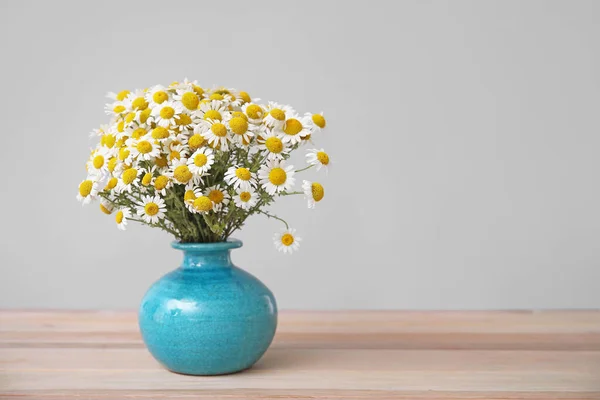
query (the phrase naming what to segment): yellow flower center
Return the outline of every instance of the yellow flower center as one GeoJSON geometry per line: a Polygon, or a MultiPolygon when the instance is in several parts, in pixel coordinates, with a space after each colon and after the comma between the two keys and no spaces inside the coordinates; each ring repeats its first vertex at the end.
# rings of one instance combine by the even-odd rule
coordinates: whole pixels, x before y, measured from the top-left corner
{"type": "Polygon", "coordinates": [[[177,117],[176,118],[176,124],[182,126],[190,125],[192,122],[192,120],[190,116],[186,114],[181,114],[177,117]]]}
{"type": "Polygon", "coordinates": [[[101,202],[99,206],[101,211],[106,214],[109,215],[112,213],[112,210],[109,209],[103,204],[101,202]]]}
{"type": "Polygon", "coordinates": [[[301,123],[296,119],[292,118],[285,121],[284,132],[289,135],[295,135],[302,131],[303,127],[301,123]]]}
{"type": "Polygon", "coordinates": [[[226,126],[220,123],[216,123],[211,126],[211,130],[213,133],[215,135],[219,137],[225,137],[227,134],[227,130],[226,126]]]}
{"type": "Polygon", "coordinates": [[[225,98],[219,93],[212,93],[209,98],[212,100],[222,100],[225,98]]]}
{"type": "Polygon", "coordinates": [[[254,104],[250,104],[246,109],[246,113],[250,119],[257,119],[261,118],[263,114],[263,109],[259,106],[254,104]]]}
{"type": "Polygon", "coordinates": [[[232,131],[236,134],[241,135],[247,132],[248,128],[248,123],[246,119],[239,117],[234,117],[229,121],[229,125],[232,131]]]}
{"type": "Polygon", "coordinates": [[[168,99],[168,94],[163,91],[158,91],[154,93],[152,98],[155,103],[160,104],[161,104],[168,99]]]}
{"type": "Polygon", "coordinates": [[[79,193],[81,197],[87,197],[91,193],[93,186],[93,182],[90,180],[84,180],[79,186],[79,193]]]}
{"type": "Polygon", "coordinates": [[[141,181],[142,185],[147,186],[150,184],[153,176],[152,173],[148,172],[146,173],[145,173],[141,181]]]}
{"type": "Polygon", "coordinates": [[[148,102],[142,97],[138,97],[132,101],[132,108],[135,110],[145,110],[148,106],[148,102]]]}
{"type": "Polygon", "coordinates": [[[159,208],[157,204],[153,202],[149,202],[144,206],[144,210],[146,214],[146,215],[153,216],[157,214],[159,210],[159,208]]]}
{"type": "Polygon", "coordinates": [[[108,134],[106,135],[104,135],[101,139],[101,144],[105,145],[106,147],[111,148],[114,146],[116,139],[114,135],[108,134]]]}
{"type": "Polygon", "coordinates": [[[101,155],[97,155],[93,160],[93,165],[96,169],[100,169],[104,164],[104,157],[101,155]]]}
{"type": "Polygon", "coordinates": [[[285,183],[287,178],[287,175],[284,169],[277,167],[272,169],[269,173],[268,178],[269,180],[272,184],[277,186],[281,185],[285,183]]]}
{"type": "Polygon", "coordinates": [[[160,112],[160,117],[163,119],[170,119],[174,116],[175,112],[175,111],[172,107],[168,106],[166,106],[162,108],[160,112]]]}
{"type": "Polygon", "coordinates": [[[126,90],[123,90],[117,94],[116,98],[118,101],[122,101],[129,95],[130,91],[126,90]]]}
{"type": "Polygon", "coordinates": [[[251,178],[251,174],[248,168],[237,168],[235,172],[236,176],[240,179],[244,181],[249,181],[251,178]]]}
{"type": "Polygon", "coordinates": [[[117,163],[117,158],[113,157],[109,159],[107,166],[108,170],[112,173],[116,167],[117,163]]]}
{"type": "Polygon", "coordinates": [[[127,114],[125,118],[125,122],[129,124],[130,123],[134,120],[136,114],[133,112],[131,112],[127,114]]]}
{"type": "Polygon", "coordinates": [[[312,116],[312,120],[314,124],[321,128],[325,128],[326,124],[326,120],[325,119],[322,115],[318,114],[313,114],[312,116]]]}
{"type": "Polygon", "coordinates": [[[275,153],[277,154],[282,152],[283,150],[283,142],[277,137],[269,137],[265,142],[265,146],[271,153],[275,153]]]}
{"type": "Polygon", "coordinates": [[[193,190],[187,190],[184,195],[184,202],[186,202],[187,203],[196,199],[196,196],[193,190]]]}
{"type": "Polygon", "coordinates": [[[275,109],[270,110],[270,116],[279,121],[284,121],[285,119],[285,114],[283,110],[277,108],[273,108],[275,109]]]}
{"type": "Polygon", "coordinates": [[[121,210],[117,212],[115,216],[115,220],[117,224],[121,224],[122,223],[124,218],[124,214],[121,210]]]}
{"type": "Polygon", "coordinates": [[[147,133],[146,129],[142,128],[136,128],[131,134],[131,136],[132,138],[137,140],[143,136],[147,134],[147,133]]]}
{"type": "Polygon", "coordinates": [[[107,182],[107,183],[104,189],[106,191],[111,190],[116,186],[118,182],[117,178],[113,177],[107,182]]]}
{"type": "Polygon", "coordinates": [[[169,155],[169,160],[172,160],[170,161],[177,159],[177,160],[181,159],[181,155],[179,151],[175,150],[172,150],[169,155]]]}
{"type": "Polygon", "coordinates": [[[222,117],[219,111],[215,110],[209,110],[207,111],[206,111],[203,117],[204,120],[208,120],[209,119],[221,121],[222,119],[222,117]]]}
{"type": "Polygon", "coordinates": [[[152,130],[152,138],[157,139],[165,139],[169,137],[169,132],[166,128],[162,127],[157,127],[152,130]]]}
{"type": "Polygon", "coordinates": [[[197,95],[201,97],[204,93],[204,91],[201,87],[196,85],[192,85],[192,88],[197,95]]]}
{"type": "Polygon", "coordinates": [[[213,204],[211,200],[206,196],[201,196],[197,198],[194,201],[193,205],[195,209],[199,211],[204,212],[211,210],[213,208],[213,204]]]}
{"type": "Polygon", "coordinates": [[[240,200],[244,202],[248,202],[251,198],[251,193],[249,192],[241,192],[239,195],[240,200]]]}
{"type": "Polygon", "coordinates": [[[283,245],[288,246],[292,245],[294,243],[294,239],[293,235],[289,233],[285,233],[281,238],[281,241],[283,245]]]}
{"type": "Polygon", "coordinates": [[[113,108],[113,112],[117,114],[124,112],[126,108],[122,105],[118,105],[113,108]]]}
{"type": "Polygon", "coordinates": [[[194,93],[190,92],[187,92],[182,95],[181,101],[182,103],[187,109],[192,110],[196,110],[199,104],[199,100],[198,96],[194,93]]]}
{"type": "Polygon", "coordinates": [[[189,170],[189,168],[185,165],[181,165],[177,167],[176,167],[174,171],[174,178],[178,181],[182,183],[186,183],[190,180],[192,179],[192,174],[189,170]]]}
{"type": "Polygon", "coordinates": [[[218,190],[214,189],[216,190],[211,190],[208,195],[208,198],[213,202],[216,204],[218,204],[222,202],[224,198],[224,195],[222,191],[218,190]]]}
{"type": "Polygon", "coordinates": [[[167,166],[168,164],[167,158],[164,156],[160,156],[162,157],[157,157],[154,161],[157,166],[162,168],[167,166]]]}
{"type": "Polygon", "coordinates": [[[119,151],[118,155],[120,160],[123,161],[130,155],[130,151],[127,147],[123,147],[119,149],[119,151]]]}
{"type": "Polygon", "coordinates": [[[247,92],[242,91],[240,92],[239,93],[239,98],[241,98],[245,104],[251,101],[251,98],[247,92]]]}
{"type": "Polygon", "coordinates": [[[123,172],[122,177],[123,183],[127,184],[127,185],[132,183],[135,179],[136,179],[138,171],[134,168],[128,168],[123,172]]]}
{"type": "Polygon", "coordinates": [[[163,175],[161,175],[157,177],[155,181],[154,186],[156,190],[163,190],[167,185],[169,181],[169,178],[163,175]]]}
{"type": "Polygon", "coordinates": [[[151,143],[145,140],[141,140],[143,141],[139,141],[136,147],[139,152],[143,154],[146,154],[151,152],[153,148],[151,143]]]}
{"type": "Polygon", "coordinates": [[[194,134],[189,138],[188,142],[188,146],[192,149],[196,149],[200,147],[204,142],[205,139],[199,134],[194,134]]]}
{"type": "Polygon", "coordinates": [[[248,121],[248,116],[242,112],[240,111],[235,111],[231,113],[232,118],[241,118],[247,121],[248,121]]]}
{"type": "Polygon", "coordinates": [[[146,109],[140,113],[140,122],[145,124],[150,115],[152,110],[149,108],[146,109]]]}
{"type": "Polygon", "coordinates": [[[194,158],[194,164],[198,167],[200,167],[205,166],[208,160],[206,155],[201,153],[199,154],[197,154],[194,158]]]}
{"type": "Polygon", "coordinates": [[[324,189],[322,185],[316,182],[313,182],[311,186],[312,195],[313,199],[317,202],[321,200],[324,196],[324,189]]]}
{"type": "Polygon", "coordinates": [[[328,165],[329,163],[329,158],[328,154],[323,151],[320,151],[316,153],[316,156],[319,162],[324,165],[328,165]]]}

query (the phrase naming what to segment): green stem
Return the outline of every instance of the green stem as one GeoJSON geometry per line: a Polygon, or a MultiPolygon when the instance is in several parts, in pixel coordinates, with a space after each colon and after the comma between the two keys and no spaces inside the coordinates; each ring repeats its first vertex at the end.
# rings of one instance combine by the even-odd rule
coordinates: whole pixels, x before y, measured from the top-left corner
{"type": "Polygon", "coordinates": [[[287,222],[281,218],[266,212],[262,211],[263,210],[258,210],[258,214],[259,213],[266,215],[267,217],[276,219],[284,223],[287,229],[289,230],[289,226],[287,222]]]}
{"type": "Polygon", "coordinates": [[[295,171],[295,173],[298,173],[309,169],[315,166],[313,165],[315,164],[312,164],[306,167],[295,171]]]}
{"type": "Polygon", "coordinates": [[[282,192],[278,194],[281,196],[296,195],[300,194],[304,194],[304,192],[296,191],[292,192],[282,192]]]}

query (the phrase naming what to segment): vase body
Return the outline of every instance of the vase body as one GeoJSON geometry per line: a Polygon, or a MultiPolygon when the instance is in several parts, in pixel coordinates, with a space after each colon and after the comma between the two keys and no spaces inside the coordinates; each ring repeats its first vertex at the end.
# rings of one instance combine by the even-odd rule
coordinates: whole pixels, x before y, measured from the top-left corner
{"type": "Polygon", "coordinates": [[[269,346],[275,333],[277,322],[277,308],[273,293],[253,275],[231,264],[230,251],[243,245],[238,239],[220,243],[197,243],[188,244],[175,242],[171,246],[184,252],[183,263],[179,268],[168,273],[151,286],[142,300],[139,311],[139,324],[143,339],[150,352],[163,366],[174,372],[193,375],[215,375],[232,373],[249,368],[262,356],[269,346]]]}

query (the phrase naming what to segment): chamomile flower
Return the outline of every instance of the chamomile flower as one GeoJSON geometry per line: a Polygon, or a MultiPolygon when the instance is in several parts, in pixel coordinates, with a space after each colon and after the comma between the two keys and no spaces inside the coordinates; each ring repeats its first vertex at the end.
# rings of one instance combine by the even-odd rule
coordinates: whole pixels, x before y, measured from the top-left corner
{"type": "Polygon", "coordinates": [[[180,102],[186,110],[190,111],[196,111],[198,108],[200,102],[200,98],[191,87],[183,89],[178,89],[173,97],[175,100],[180,102]]]}
{"type": "Polygon", "coordinates": [[[192,205],[192,212],[197,213],[203,213],[201,214],[207,213],[213,210],[214,204],[207,196],[203,195],[195,198],[192,205]]]}
{"type": "Polygon", "coordinates": [[[252,140],[254,136],[254,130],[257,130],[257,126],[248,122],[248,119],[241,116],[233,116],[226,122],[229,129],[233,134],[233,141],[243,146],[249,145],[252,140]]]}
{"type": "Polygon", "coordinates": [[[146,223],[150,223],[155,224],[165,217],[166,205],[163,199],[159,196],[144,196],[142,199],[142,204],[137,206],[136,207],[137,213],[146,223]]]}
{"type": "Polygon", "coordinates": [[[146,98],[146,93],[142,90],[136,90],[133,92],[129,93],[124,102],[126,105],[127,110],[134,111],[132,112],[143,111],[149,107],[149,103],[146,98]]]}
{"type": "Polygon", "coordinates": [[[282,127],[283,134],[282,139],[283,141],[292,145],[300,143],[304,137],[310,134],[307,123],[303,123],[302,118],[295,116],[286,119],[282,127]]]}
{"type": "Polygon", "coordinates": [[[88,176],[88,178],[80,183],[77,196],[76,195],[77,200],[81,201],[83,205],[88,204],[97,196],[98,192],[98,183],[97,178],[92,176],[88,176]]]}
{"type": "MultiPolygon", "coordinates": [[[[194,207],[194,202],[198,197],[203,196],[201,188],[192,184],[187,184],[185,188],[184,197],[184,202],[188,210],[193,213],[198,212],[194,207]]],[[[212,209],[212,204],[211,207],[212,209]]]]}
{"type": "Polygon", "coordinates": [[[156,85],[146,92],[145,96],[150,108],[155,108],[166,101],[169,101],[170,97],[168,90],[164,86],[160,85],[156,85]]]}
{"type": "Polygon", "coordinates": [[[323,167],[327,173],[330,163],[330,159],[328,154],[322,149],[312,149],[307,152],[306,157],[307,163],[311,165],[315,165],[318,172],[323,167]]]}
{"type": "Polygon", "coordinates": [[[259,105],[254,103],[247,103],[242,106],[241,110],[248,118],[250,122],[257,124],[261,123],[265,114],[265,110],[259,105]]]}
{"type": "Polygon", "coordinates": [[[236,190],[236,193],[233,199],[236,206],[245,210],[249,210],[257,204],[258,198],[257,194],[252,188],[248,189],[242,189],[240,188],[236,190]]]}
{"type": "Polygon", "coordinates": [[[131,214],[130,210],[126,208],[122,208],[115,213],[115,221],[117,224],[118,229],[125,231],[127,226],[128,220],[131,216],[131,214]]]}
{"type": "Polygon", "coordinates": [[[126,96],[130,93],[127,90],[115,95],[113,102],[105,105],[105,110],[106,114],[111,115],[121,115],[127,111],[128,111],[125,100],[126,96]],[[126,92],[125,96],[123,97],[120,95],[125,92],[126,92]]]}
{"type": "Polygon", "coordinates": [[[137,160],[152,160],[160,155],[161,149],[157,142],[157,141],[145,137],[138,140],[134,139],[129,139],[126,141],[127,147],[130,153],[131,158],[137,160]]]}
{"type": "Polygon", "coordinates": [[[174,144],[172,143],[163,150],[168,151],[168,161],[179,160],[183,160],[187,159],[188,152],[188,148],[184,146],[181,144],[174,144]]]}
{"type": "Polygon", "coordinates": [[[269,102],[267,106],[264,108],[266,115],[264,119],[266,125],[270,127],[275,127],[281,130],[286,120],[286,116],[291,116],[295,114],[294,110],[290,107],[273,102],[269,102]]]}
{"type": "Polygon", "coordinates": [[[284,143],[280,136],[271,130],[267,130],[263,132],[258,140],[259,146],[257,147],[265,152],[268,160],[281,160],[289,154],[290,150],[287,143],[284,143]]]}
{"type": "MultiPolygon", "coordinates": [[[[215,100],[205,101],[201,102],[197,111],[196,114],[199,119],[207,121],[207,120],[220,121],[224,120],[224,115],[227,111],[227,107],[225,103],[221,101],[215,100]]],[[[195,133],[199,133],[196,129],[195,133]]],[[[200,124],[199,127],[203,125],[200,124]]]]}
{"type": "Polygon", "coordinates": [[[91,156],[86,166],[89,175],[93,175],[98,177],[102,177],[108,173],[108,168],[107,164],[110,157],[110,153],[108,149],[104,148],[101,148],[94,151],[91,156]]]}
{"type": "Polygon", "coordinates": [[[112,214],[113,209],[114,210],[114,204],[108,201],[104,200],[102,202],[101,200],[99,207],[102,212],[108,215],[112,214]]]}
{"type": "Polygon", "coordinates": [[[262,165],[258,172],[258,177],[262,186],[267,192],[268,194],[273,195],[291,189],[295,181],[294,174],[294,168],[292,165],[286,166],[284,161],[270,160],[266,164],[262,165]]]}
{"type": "Polygon", "coordinates": [[[138,177],[139,172],[136,168],[130,167],[125,169],[124,169],[118,181],[118,183],[115,189],[118,193],[126,192],[131,193],[133,188],[139,186],[138,177]]]}
{"type": "Polygon", "coordinates": [[[182,106],[174,102],[175,101],[168,100],[156,106],[152,110],[151,115],[154,122],[158,125],[162,127],[168,127],[176,123],[175,117],[182,112],[182,106]]]}
{"type": "Polygon", "coordinates": [[[316,182],[311,182],[304,179],[302,187],[305,195],[308,201],[308,208],[314,208],[317,202],[321,201],[324,196],[324,188],[320,183],[316,182]]]}
{"type": "Polygon", "coordinates": [[[166,195],[166,190],[170,188],[173,184],[172,180],[169,176],[161,174],[154,179],[154,183],[153,184],[155,191],[155,193],[160,194],[164,196],[166,195]]]}
{"type": "Polygon", "coordinates": [[[193,129],[195,125],[199,123],[199,119],[196,114],[191,114],[183,112],[175,116],[175,124],[172,128],[176,131],[182,132],[193,129]]]}
{"type": "Polygon", "coordinates": [[[224,151],[228,151],[231,137],[226,125],[222,123],[218,120],[214,120],[210,119],[205,124],[206,128],[202,135],[204,138],[212,148],[224,151]]]}
{"type": "Polygon", "coordinates": [[[169,177],[173,178],[173,182],[176,184],[188,184],[194,177],[187,164],[187,159],[173,159],[171,165],[171,167],[168,173],[167,173],[169,177]]]}
{"type": "Polygon", "coordinates": [[[147,188],[153,186],[155,174],[157,169],[156,165],[154,165],[150,168],[146,168],[141,170],[140,173],[141,178],[140,181],[141,187],[147,188]]]}
{"type": "Polygon", "coordinates": [[[246,190],[251,188],[256,187],[256,174],[251,172],[249,168],[237,166],[232,166],[225,172],[224,179],[227,184],[233,186],[234,190],[240,188],[246,190]]]}
{"type": "Polygon", "coordinates": [[[284,253],[288,253],[290,254],[298,250],[300,241],[303,240],[295,235],[296,229],[284,229],[282,232],[274,234],[274,244],[278,251],[282,251],[284,253]]]}
{"type": "Polygon", "coordinates": [[[323,130],[326,126],[326,120],[324,117],[322,112],[318,114],[305,113],[305,117],[306,119],[311,121],[313,126],[313,130],[318,131],[323,130]]]}
{"type": "Polygon", "coordinates": [[[213,210],[217,212],[222,211],[226,211],[225,206],[227,206],[230,200],[230,196],[225,189],[220,187],[220,185],[215,185],[206,188],[202,194],[207,197],[213,202],[213,210]]]}
{"type": "Polygon", "coordinates": [[[211,168],[214,162],[214,154],[212,149],[204,147],[197,150],[190,156],[187,162],[188,167],[191,172],[197,176],[201,176],[208,172],[211,168]]]}

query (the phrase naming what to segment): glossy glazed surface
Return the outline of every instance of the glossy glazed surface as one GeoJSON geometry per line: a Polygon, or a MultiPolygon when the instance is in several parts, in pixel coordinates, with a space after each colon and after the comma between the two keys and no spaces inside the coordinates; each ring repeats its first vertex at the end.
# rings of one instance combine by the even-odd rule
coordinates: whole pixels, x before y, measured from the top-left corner
{"type": "Polygon", "coordinates": [[[190,244],[173,243],[172,247],[182,250],[184,254],[182,265],[177,269],[168,273],[151,286],[142,301],[139,311],[139,325],[145,343],[152,355],[169,370],[179,373],[197,375],[216,375],[236,372],[250,367],[265,353],[273,338],[277,323],[277,309],[274,297],[270,290],[255,277],[231,263],[230,250],[242,246],[241,241],[231,239],[227,242],[190,244]]]}

